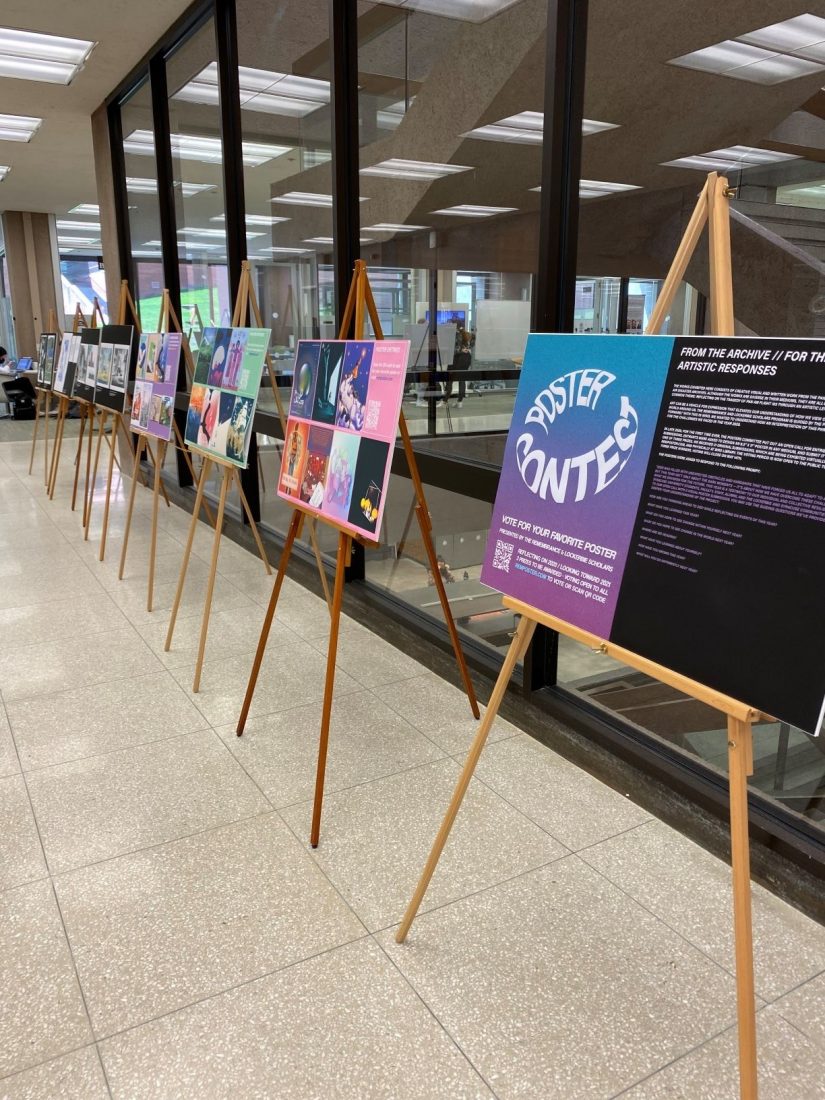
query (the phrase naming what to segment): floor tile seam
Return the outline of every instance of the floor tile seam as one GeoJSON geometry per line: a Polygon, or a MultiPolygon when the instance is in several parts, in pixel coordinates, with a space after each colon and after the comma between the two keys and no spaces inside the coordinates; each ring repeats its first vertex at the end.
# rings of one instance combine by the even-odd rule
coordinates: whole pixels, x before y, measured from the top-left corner
{"type": "MultiPolygon", "coordinates": [[[[720,1029],[707,1037],[693,1047],[675,1056],[661,1066],[612,1095],[608,1100],[618,1100],[629,1093],[641,1084],[654,1078],[660,1073],[666,1070],[724,1036],[731,1032],[738,1032],[738,1024],[735,1022],[720,1029]]],[[[756,1013],[757,1017],[770,1006],[766,1004],[756,1006],[756,1013]]]]}
{"type": "MultiPolygon", "coordinates": [[[[88,681],[69,688],[62,687],[49,691],[40,692],[28,695],[16,696],[9,698],[4,693],[3,698],[6,703],[15,705],[36,700],[45,699],[61,694],[69,690],[77,690],[83,688],[92,688],[110,684],[119,683],[136,678],[135,674],[110,677],[105,679],[88,681]]],[[[139,635],[135,632],[138,639],[146,648],[148,652],[157,663],[157,669],[146,670],[142,673],[136,675],[149,675],[156,671],[172,672],[164,666],[157,656],[139,635]]]]}
{"type": "Polygon", "coordinates": [[[22,881],[15,882],[10,885],[0,887],[0,897],[14,890],[34,885],[40,882],[44,882],[52,878],[47,868],[42,874],[33,878],[28,878],[22,881]]]}
{"type": "MultiPolygon", "coordinates": [[[[48,876],[48,886],[56,908],[63,934],[66,949],[68,952],[78,991],[80,995],[82,1008],[89,1034],[94,1037],[91,1019],[85,994],[81,983],[76,961],[55,887],[51,866],[49,862],[36,812],[30,792],[26,775],[22,771],[21,764],[21,775],[27,795],[29,806],[48,876]]],[[[8,715],[4,704],[4,709],[6,720],[11,728],[8,715]]],[[[17,752],[17,746],[12,730],[12,739],[17,752]]]]}
{"type": "Polygon", "coordinates": [[[350,914],[364,930],[367,937],[371,935],[370,930],[362,917],[357,913],[352,904],[346,897],[339,886],[330,876],[317,858],[315,852],[311,847],[306,839],[301,837],[289,821],[276,809],[275,813],[292,836],[303,854],[309,857],[315,867],[350,914]]]}
{"type": "Polygon", "coordinates": [[[804,979],[788,990],[771,999],[766,999],[766,1005],[776,1006],[781,1011],[778,1002],[796,992],[817,979],[825,975],[825,968],[804,979]]]}
{"type": "Polygon", "coordinates": [[[112,1041],[139,1029],[166,1019],[227,995],[245,987],[256,983],[352,945],[370,939],[369,932],[364,933],[320,949],[309,954],[204,995],[185,1003],[111,1032],[95,1036],[95,1044],[104,1046],[112,1041]]]}
{"type": "Polygon", "coordinates": [[[249,771],[244,764],[231,750],[214,726],[209,726],[216,739],[233,762],[243,772],[253,785],[259,792],[266,803],[273,811],[277,813],[277,808],[263,788],[249,771]]]}
{"type": "MultiPolygon", "coordinates": [[[[50,642],[66,642],[77,636],[76,633],[57,634],[53,634],[35,641],[17,643],[22,647],[47,644],[50,642]]],[[[84,627],[82,637],[90,637],[97,636],[108,633],[112,628],[112,624],[98,626],[84,627]]],[[[65,601],[75,606],[77,601],[65,601]]],[[[26,605],[29,606],[39,606],[37,605],[26,605]]]]}
{"type": "Polygon", "coordinates": [[[95,1042],[93,1039],[85,1043],[62,1050],[55,1054],[51,1054],[45,1059],[13,1069],[8,1073],[0,1072],[0,1084],[7,1082],[14,1077],[41,1068],[72,1054],[95,1047],[95,1042]]]}
{"type": "MultiPolygon", "coordinates": [[[[452,759],[445,753],[442,757],[416,762],[398,771],[362,780],[345,787],[332,790],[325,787],[325,795],[335,796],[365,787],[433,765],[452,759]]],[[[301,806],[307,806],[313,803],[313,797],[296,799],[295,801],[275,806],[277,812],[286,811],[301,806]]]]}
{"type": "MultiPolygon", "coordinates": [[[[694,951],[701,955],[723,974],[736,982],[735,961],[732,969],[725,966],[710,954],[708,950],[695,943],[685,934],[606,874],[583,858],[579,853],[574,853],[581,863],[653,918],[657,923],[666,928],[694,951]]],[[[768,1003],[758,990],[755,990],[756,998],[761,1003],[759,1007],[768,1003]]],[[[731,913],[731,929],[733,926],[733,918],[731,913]]]]}
{"type": "MultiPolygon", "coordinates": [[[[607,844],[615,840],[619,837],[624,837],[631,833],[641,830],[648,829],[657,824],[667,825],[666,821],[651,814],[646,819],[599,840],[594,841],[574,850],[579,854],[586,853],[603,844],[607,844]]],[[[641,807],[637,807],[643,812],[648,813],[641,807]]],[[[685,834],[679,833],[680,837],[685,834]]],[[[608,787],[609,791],[614,789],[608,787]]],[[[588,775],[591,773],[583,773],[588,775]]]]}
{"type": "MultiPolygon", "coordinates": [[[[248,716],[248,723],[253,723],[259,720],[287,714],[299,709],[314,705],[322,706],[322,700],[317,700],[315,704],[305,702],[298,702],[281,710],[269,711],[248,716]]],[[[220,722],[216,723],[212,722],[211,726],[217,733],[219,728],[223,728],[232,725],[232,722],[220,722]]],[[[197,703],[192,700],[194,705],[197,707],[197,703]]],[[[175,670],[167,669],[171,673],[175,670]]],[[[180,668],[187,666],[178,666],[180,668]]],[[[351,695],[356,693],[352,691],[351,695]]],[[[300,802],[305,800],[297,800],[300,802]]],[[[184,692],[187,689],[183,688],[184,692]]],[[[218,733],[219,738],[221,733],[218,733]]]]}
{"type": "Polygon", "coordinates": [[[50,872],[50,878],[54,881],[79,872],[83,872],[115,861],[149,852],[190,839],[207,835],[213,832],[274,814],[275,810],[268,808],[260,811],[210,825],[148,844],[124,850],[90,862],[50,872]]]}
{"type": "Polygon", "coordinates": [[[213,730],[208,723],[195,729],[182,731],[155,737],[128,745],[103,750],[69,758],[49,764],[43,764],[25,769],[25,774],[30,776],[37,775],[68,765],[109,756],[119,753],[124,753],[129,751],[178,739],[213,730]]]}
{"type": "Polygon", "coordinates": [[[765,1006],[765,1008],[774,1008],[776,1012],[785,1024],[787,1024],[796,1034],[805,1039],[807,1043],[817,1048],[821,1045],[801,1028],[798,1024],[784,1015],[780,1006],[771,1004],[765,1006]]]}
{"type": "Polygon", "coordinates": [[[114,1100],[112,1089],[108,1073],[105,1066],[98,1042],[96,1040],[93,1045],[94,1049],[104,1082],[106,1089],[111,1100],[114,1100]]]}
{"type": "Polygon", "coordinates": [[[373,933],[370,937],[394,970],[401,978],[441,1031],[482,1083],[489,1091],[492,1097],[499,1100],[498,1095],[484,1075],[460,1044],[449,1028],[440,1018],[410,977],[402,970],[394,958],[386,949],[377,937],[377,933],[373,933]]]}
{"type": "MultiPolygon", "coordinates": [[[[571,859],[576,853],[561,853],[553,857],[492,882],[486,884],[461,895],[427,907],[426,902],[426,891],[413,922],[421,918],[492,891],[516,882],[521,879],[538,873],[555,864],[571,859]]],[[[375,936],[397,929],[403,918],[403,913],[399,920],[385,926],[370,931],[375,936]]],[[[411,900],[420,880],[420,872],[410,887],[410,898],[411,900]]],[[[425,865],[422,863],[422,873],[425,865]]]]}

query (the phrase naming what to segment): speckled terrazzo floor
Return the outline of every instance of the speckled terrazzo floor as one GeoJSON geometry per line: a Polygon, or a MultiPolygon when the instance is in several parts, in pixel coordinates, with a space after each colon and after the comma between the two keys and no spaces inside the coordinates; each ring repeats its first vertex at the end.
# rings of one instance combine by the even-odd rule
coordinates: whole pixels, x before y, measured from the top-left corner
{"type": "MultiPolygon", "coordinates": [[[[171,654],[162,645],[189,517],[161,507],[155,612],[144,610],[150,495],[139,491],[125,580],[116,580],[124,517],[124,488],[118,478],[106,562],[98,562],[99,490],[88,543],[70,506],[71,450],[52,503],[42,491],[42,454],[28,477],[29,443],[0,427],[0,1098],[396,1098],[463,1097],[726,1100],[738,1096],[729,883],[727,867],[629,801],[502,721],[497,725],[409,943],[399,948],[392,937],[443,811],[474,727],[459,692],[352,620],[343,625],[321,845],[314,854],[307,845],[324,661],[326,611],[321,601],[288,580],[245,738],[233,731],[270,585],[259,562],[233,543],[224,542],[201,693],[190,692],[210,537],[202,529],[171,654]]],[[[825,930],[760,888],[754,888],[761,1100],[825,1098],[825,930]]]]}

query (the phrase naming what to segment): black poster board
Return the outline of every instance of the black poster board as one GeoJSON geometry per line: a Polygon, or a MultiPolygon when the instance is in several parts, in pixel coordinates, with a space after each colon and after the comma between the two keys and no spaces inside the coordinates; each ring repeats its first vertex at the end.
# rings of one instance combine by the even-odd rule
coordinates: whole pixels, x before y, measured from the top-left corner
{"type": "Polygon", "coordinates": [[[80,350],[80,334],[65,333],[62,340],[60,352],[54,377],[53,391],[66,397],[70,397],[73,392],[77,361],[80,350]]]}
{"type": "Polygon", "coordinates": [[[100,343],[101,329],[97,328],[84,328],[80,335],[80,344],[75,368],[72,397],[87,402],[94,403],[95,396],[97,361],[100,343]]]}
{"type": "Polygon", "coordinates": [[[42,333],[40,337],[38,354],[37,377],[37,386],[43,389],[51,389],[53,384],[57,337],[56,333],[42,333]]]}
{"type": "Polygon", "coordinates": [[[133,325],[105,325],[100,330],[100,340],[97,354],[94,401],[98,405],[118,413],[124,412],[128,384],[134,377],[136,350],[133,325]]]}

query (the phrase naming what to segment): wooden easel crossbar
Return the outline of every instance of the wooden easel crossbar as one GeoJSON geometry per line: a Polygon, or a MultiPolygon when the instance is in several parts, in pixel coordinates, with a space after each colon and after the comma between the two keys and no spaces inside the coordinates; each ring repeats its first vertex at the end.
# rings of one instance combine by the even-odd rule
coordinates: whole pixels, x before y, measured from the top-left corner
{"type": "MultiPolygon", "coordinates": [[[[770,719],[747,705],[520,601],[505,596],[502,603],[520,618],[487,707],[420,878],[395,937],[399,944],[406,939],[444,848],[518,661],[523,658],[538,623],[603,653],[722,712],[726,716],[729,771],[732,876],[735,943],[737,1006],[741,1100],[757,1100],[758,1090],[748,820],[748,778],[753,772],[752,723],[770,719]]],[[[711,172],[703,188],[645,331],[649,334],[658,334],[706,224],[709,229],[709,244],[712,332],[719,336],[733,335],[734,325],[729,220],[729,188],[727,179],[711,172]]]]}
{"type": "MultiPolygon", "coordinates": [[[[345,570],[350,561],[353,541],[361,541],[345,528],[325,516],[320,521],[338,531],[338,542],[320,733],[310,840],[312,847],[317,847],[319,840],[336,661],[345,570]]],[[[411,441],[404,417],[400,411],[399,426],[417,501],[416,512],[456,658],[473,716],[480,717],[474,689],[437,562],[426,499],[411,441]]],[[[304,520],[311,515],[297,503],[292,503],[293,513],[264,621],[236,731],[238,736],[242,736],[254,694],[283,581],[294,544],[304,520]]],[[[383,334],[369,283],[365,261],[357,260],[340,328],[339,339],[347,338],[354,322],[355,339],[364,339],[365,313],[369,313],[376,339],[383,339],[383,334]]]]}

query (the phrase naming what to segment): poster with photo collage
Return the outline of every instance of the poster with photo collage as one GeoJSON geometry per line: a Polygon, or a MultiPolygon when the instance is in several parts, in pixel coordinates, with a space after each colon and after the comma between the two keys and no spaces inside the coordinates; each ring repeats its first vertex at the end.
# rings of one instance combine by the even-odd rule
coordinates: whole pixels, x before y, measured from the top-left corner
{"type": "Polygon", "coordinates": [[[182,348],[182,338],[180,333],[144,333],[139,337],[134,390],[131,412],[131,426],[134,431],[151,435],[168,442],[172,437],[175,395],[182,348]]]}
{"type": "Polygon", "coordinates": [[[271,334],[269,329],[243,328],[205,328],[198,352],[186,424],[185,439],[188,445],[210,457],[224,460],[246,469],[261,378],[271,334]]]}
{"type": "Polygon", "coordinates": [[[65,333],[62,338],[60,351],[54,375],[53,391],[67,397],[72,395],[77,362],[80,350],[80,334],[65,333]]]}
{"type": "Polygon", "coordinates": [[[101,330],[100,342],[97,360],[95,395],[95,404],[122,414],[125,408],[127,389],[133,370],[134,348],[134,327],[126,325],[106,325],[101,330]]]}
{"type": "Polygon", "coordinates": [[[84,328],[80,334],[80,341],[75,370],[71,396],[75,399],[91,403],[95,403],[95,396],[97,365],[100,344],[101,328],[84,328]]]}
{"type": "Polygon", "coordinates": [[[38,354],[37,375],[37,386],[42,389],[51,389],[53,382],[57,337],[56,333],[42,333],[40,337],[38,354]]]}
{"type": "Polygon", "coordinates": [[[278,492],[281,497],[370,540],[378,541],[403,393],[410,343],[406,340],[358,341],[303,341],[298,344],[278,492]]]}

